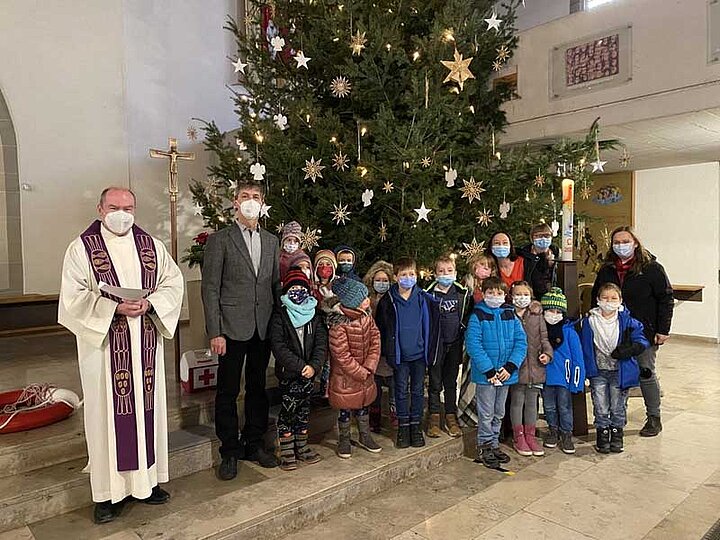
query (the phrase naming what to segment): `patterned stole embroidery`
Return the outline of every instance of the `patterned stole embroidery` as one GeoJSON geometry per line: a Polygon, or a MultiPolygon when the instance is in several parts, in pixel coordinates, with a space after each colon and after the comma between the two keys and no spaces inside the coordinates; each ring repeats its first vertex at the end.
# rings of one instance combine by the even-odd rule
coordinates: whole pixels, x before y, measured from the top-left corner
{"type": "MultiPolygon", "coordinates": [[[[127,317],[116,313],[111,324],[109,335],[111,380],[113,385],[113,401],[117,464],[118,471],[132,471],[139,469],[137,426],[134,403],[134,374],[132,368],[132,346],[127,317]]],[[[141,344],[143,395],[147,467],[155,464],[154,437],[154,410],[155,366],[157,343],[157,329],[148,316],[144,315],[141,321],[141,344]]],[[[81,236],[97,282],[102,281],[113,286],[121,286],[101,233],[101,222],[97,219],[81,236]]],[[[154,291],[157,280],[157,255],[152,237],[137,226],[133,226],[132,232],[141,265],[141,276],[142,288],[154,291]]],[[[122,300],[101,291],[101,295],[117,302],[122,300]]]]}

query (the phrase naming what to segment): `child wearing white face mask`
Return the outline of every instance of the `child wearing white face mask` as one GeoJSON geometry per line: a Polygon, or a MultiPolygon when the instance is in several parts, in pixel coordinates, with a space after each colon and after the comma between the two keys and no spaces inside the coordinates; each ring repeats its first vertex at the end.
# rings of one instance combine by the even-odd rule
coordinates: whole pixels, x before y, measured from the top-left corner
{"type": "Polygon", "coordinates": [[[591,395],[594,411],[598,452],[606,454],[611,452],[620,453],[624,450],[623,432],[627,417],[627,403],[629,387],[639,386],[639,367],[635,357],[643,352],[650,345],[644,334],[643,325],[631,316],[622,306],[622,294],[620,289],[615,283],[605,283],[598,288],[598,307],[592,309],[583,321],[581,332],[582,347],[587,375],[590,380],[591,395]]]}
{"type": "Polygon", "coordinates": [[[553,349],[548,340],[547,328],[542,313],[542,308],[539,302],[533,301],[532,289],[526,281],[518,281],[511,286],[510,293],[517,317],[522,323],[527,336],[528,348],[526,357],[520,368],[518,383],[511,387],[510,417],[513,430],[513,445],[516,452],[524,456],[544,456],[544,450],[535,437],[538,412],[538,400],[546,378],[546,365],[553,359],[553,349]]]}
{"type": "Polygon", "coordinates": [[[284,280],[284,277],[291,266],[290,260],[294,254],[300,250],[300,238],[302,231],[301,225],[295,221],[291,221],[283,227],[280,244],[281,249],[279,257],[279,265],[281,284],[284,280]]]}
{"type": "Polygon", "coordinates": [[[553,359],[546,367],[546,379],[543,390],[543,406],[548,427],[548,433],[544,441],[544,447],[553,448],[559,444],[562,451],[567,454],[574,454],[575,450],[572,438],[573,424],[572,394],[584,391],[585,373],[582,350],[579,337],[574,327],[575,321],[567,319],[567,299],[560,288],[554,287],[542,297],[541,303],[544,310],[544,316],[547,327],[549,341],[554,350],[553,359]]]}

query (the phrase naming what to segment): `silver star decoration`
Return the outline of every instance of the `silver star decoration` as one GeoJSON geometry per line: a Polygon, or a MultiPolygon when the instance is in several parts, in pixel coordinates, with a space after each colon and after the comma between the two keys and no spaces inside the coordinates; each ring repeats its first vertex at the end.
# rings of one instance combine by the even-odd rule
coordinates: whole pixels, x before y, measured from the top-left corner
{"type": "Polygon", "coordinates": [[[482,253],[484,249],[485,241],[478,243],[474,236],[471,243],[463,243],[464,249],[460,253],[466,260],[466,261],[473,257],[482,253]]]}
{"type": "Polygon", "coordinates": [[[363,204],[364,207],[367,207],[371,205],[371,202],[374,196],[374,194],[373,190],[367,189],[363,192],[363,193],[361,197],[363,204]]]}
{"type": "Polygon", "coordinates": [[[499,27],[502,22],[502,19],[497,19],[497,15],[494,11],[489,19],[484,19],[488,26],[488,30],[493,29],[497,32],[498,30],[499,32],[499,27]]]}
{"type": "Polygon", "coordinates": [[[321,171],[326,167],[321,164],[322,159],[315,161],[314,156],[311,156],[311,161],[306,160],[306,166],[301,169],[306,173],[304,179],[311,179],[314,184],[317,178],[323,178],[321,171]]]}
{"type": "Polygon", "coordinates": [[[307,70],[308,69],[308,65],[307,64],[311,59],[311,57],[306,57],[303,52],[304,51],[298,51],[296,55],[295,54],[294,59],[297,63],[297,68],[303,67],[307,70]]]}
{"type": "Polygon", "coordinates": [[[278,52],[282,51],[282,50],[285,45],[285,39],[280,36],[276,36],[272,38],[270,43],[273,49],[273,51],[278,52]]]}
{"type": "Polygon", "coordinates": [[[348,162],[349,162],[348,156],[344,154],[340,151],[333,156],[333,166],[337,171],[342,171],[349,168],[348,162]]]}
{"type": "Polygon", "coordinates": [[[500,216],[501,219],[506,219],[511,208],[510,204],[506,201],[505,200],[500,204],[499,208],[500,216]]]}
{"type": "Polygon", "coordinates": [[[338,225],[345,225],[346,221],[350,221],[348,216],[352,213],[347,209],[347,205],[343,205],[341,203],[338,205],[334,205],[334,211],[330,213],[333,215],[332,220],[338,225]]]}
{"type": "Polygon", "coordinates": [[[600,172],[604,172],[604,168],[603,168],[607,161],[601,161],[599,157],[595,161],[590,163],[591,164],[593,168],[592,173],[600,172]]]}
{"type": "Polygon", "coordinates": [[[269,210],[270,210],[272,206],[268,205],[267,205],[263,203],[261,206],[260,215],[260,217],[264,217],[269,218],[269,210]]]}
{"type": "Polygon", "coordinates": [[[264,165],[257,162],[251,166],[250,169],[251,174],[253,174],[253,179],[256,181],[263,181],[266,169],[264,165]]]}
{"type": "Polygon", "coordinates": [[[280,113],[273,115],[273,119],[275,124],[277,128],[284,131],[288,128],[288,120],[286,116],[281,113],[280,113]]]}
{"type": "Polygon", "coordinates": [[[432,211],[432,209],[428,209],[425,205],[424,198],[423,200],[420,208],[413,209],[418,215],[416,222],[420,222],[422,220],[429,222],[428,218],[428,214],[432,211]]]}
{"type": "Polygon", "coordinates": [[[245,74],[245,68],[246,68],[248,64],[242,62],[242,59],[238,58],[237,61],[232,63],[235,69],[235,73],[242,72],[240,73],[245,74]]]}
{"type": "Polygon", "coordinates": [[[455,186],[455,181],[457,178],[457,171],[451,167],[446,171],[444,176],[445,176],[446,187],[450,188],[455,186]]]}
{"type": "Polygon", "coordinates": [[[194,210],[194,215],[199,216],[203,215],[202,214],[203,206],[198,203],[195,203],[194,210]]]}
{"type": "Polygon", "coordinates": [[[483,181],[477,182],[472,176],[469,181],[467,180],[463,180],[464,186],[459,189],[463,192],[462,198],[467,198],[470,205],[476,199],[480,202],[480,195],[487,190],[482,187],[483,181]]]}

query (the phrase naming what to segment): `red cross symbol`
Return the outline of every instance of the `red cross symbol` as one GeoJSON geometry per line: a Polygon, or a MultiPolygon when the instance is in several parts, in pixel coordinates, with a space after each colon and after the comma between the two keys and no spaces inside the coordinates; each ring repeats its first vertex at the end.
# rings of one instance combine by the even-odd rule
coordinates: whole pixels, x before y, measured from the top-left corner
{"type": "Polygon", "coordinates": [[[206,368],[202,374],[198,378],[203,384],[203,386],[210,386],[210,384],[211,380],[215,378],[215,374],[211,372],[211,370],[207,368],[206,368]]]}

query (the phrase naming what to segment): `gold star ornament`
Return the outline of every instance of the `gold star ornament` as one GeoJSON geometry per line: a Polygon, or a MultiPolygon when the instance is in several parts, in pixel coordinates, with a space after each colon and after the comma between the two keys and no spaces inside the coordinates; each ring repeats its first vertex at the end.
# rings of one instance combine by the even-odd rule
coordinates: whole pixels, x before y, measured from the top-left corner
{"type": "Polygon", "coordinates": [[[381,242],[385,242],[387,239],[387,228],[383,221],[382,220],[379,229],[379,237],[381,242]]]}
{"type": "Polygon", "coordinates": [[[421,160],[421,163],[422,167],[427,168],[429,168],[431,165],[432,161],[430,157],[426,156],[421,160]]]}
{"type": "Polygon", "coordinates": [[[338,76],[333,79],[330,85],[331,92],[335,98],[344,98],[349,97],[352,86],[348,79],[343,76],[338,76]]]}
{"type": "Polygon", "coordinates": [[[484,250],[484,241],[479,243],[477,241],[475,237],[474,237],[471,243],[463,243],[464,249],[459,254],[464,257],[466,261],[477,255],[481,254],[484,250]]]}
{"type": "Polygon", "coordinates": [[[352,55],[360,55],[362,51],[365,47],[365,43],[367,43],[366,35],[365,31],[361,33],[358,29],[356,34],[351,37],[350,47],[352,50],[352,55]]]}
{"type": "Polygon", "coordinates": [[[542,174],[538,174],[535,178],[533,182],[535,187],[543,187],[545,183],[545,179],[543,175],[542,174]]]}
{"type": "Polygon", "coordinates": [[[462,92],[466,80],[475,78],[475,77],[468,68],[473,59],[473,56],[463,60],[463,56],[455,48],[454,55],[454,60],[450,61],[442,61],[440,62],[451,71],[443,81],[445,83],[452,81],[457,82],[462,92]]]}
{"type": "Polygon", "coordinates": [[[384,183],[383,190],[384,192],[389,194],[389,193],[393,192],[394,188],[393,182],[387,181],[384,183]]]}
{"type": "Polygon", "coordinates": [[[469,181],[467,180],[463,180],[463,187],[458,188],[463,192],[462,198],[467,198],[469,203],[472,204],[473,200],[480,200],[480,195],[487,190],[482,187],[483,181],[477,182],[472,176],[469,181]]]}
{"type": "Polygon", "coordinates": [[[339,151],[338,154],[333,155],[333,167],[338,171],[342,171],[349,168],[348,162],[349,162],[348,156],[339,151]]]}
{"type": "Polygon", "coordinates": [[[508,48],[504,45],[503,45],[495,51],[497,51],[497,57],[500,61],[504,62],[505,61],[509,58],[510,54],[510,52],[508,48]]]}
{"type": "Polygon", "coordinates": [[[493,214],[491,212],[484,208],[482,212],[478,213],[477,218],[477,223],[487,228],[492,221],[493,214]]]}
{"type": "Polygon", "coordinates": [[[341,203],[338,205],[333,205],[334,209],[331,213],[333,221],[338,225],[345,225],[346,221],[350,221],[348,216],[352,213],[348,209],[347,205],[343,205],[341,203]]]}
{"type": "Polygon", "coordinates": [[[584,185],[584,186],[580,191],[580,197],[584,200],[589,200],[592,194],[592,190],[586,185],[584,185]]]}
{"type": "Polygon", "coordinates": [[[319,242],[321,239],[321,230],[317,229],[311,229],[308,227],[304,233],[301,233],[300,242],[302,250],[309,251],[315,247],[319,247],[319,242]]]}
{"type": "Polygon", "coordinates": [[[306,166],[302,170],[306,173],[304,179],[311,179],[314,184],[317,178],[323,178],[321,171],[326,167],[321,164],[322,159],[315,161],[313,155],[310,161],[306,160],[306,166]]]}

